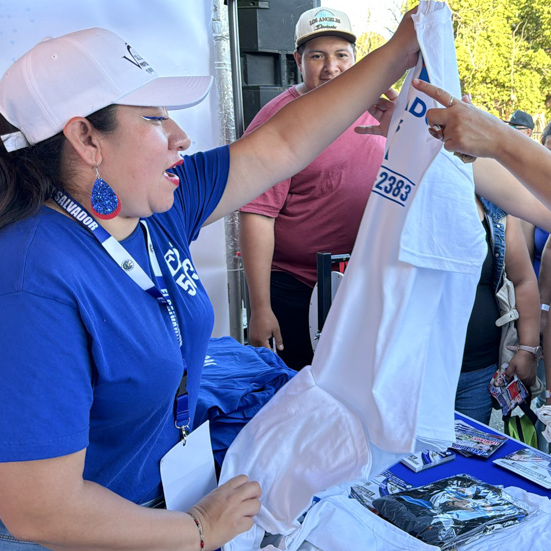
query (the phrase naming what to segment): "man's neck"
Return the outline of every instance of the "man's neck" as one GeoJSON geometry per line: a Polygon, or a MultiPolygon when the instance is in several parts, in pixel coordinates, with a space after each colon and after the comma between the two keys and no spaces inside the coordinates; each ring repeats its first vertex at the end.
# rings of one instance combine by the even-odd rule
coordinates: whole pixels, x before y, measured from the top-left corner
{"type": "Polygon", "coordinates": [[[307,88],[304,82],[302,82],[297,85],[295,89],[301,95],[307,94],[309,90],[307,88]]]}

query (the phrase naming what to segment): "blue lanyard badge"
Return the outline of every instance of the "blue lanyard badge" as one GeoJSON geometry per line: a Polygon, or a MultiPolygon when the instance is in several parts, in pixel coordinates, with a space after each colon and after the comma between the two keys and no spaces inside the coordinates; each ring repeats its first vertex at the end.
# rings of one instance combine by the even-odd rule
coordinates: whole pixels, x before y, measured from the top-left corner
{"type": "MultiPolygon", "coordinates": [[[[140,220],[146,239],[150,263],[155,279],[155,284],[123,246],[100,225],[96,221],[87,210],[68,194],[58,191],[52,198],[64,211],[94,236],[111,257],[136,284],[165,307],[169,315],[180,350],[182,346],[182,338],[177,315],[165,283],[164,277],[160,268],[147,224],[145,220],[140,220]]],[[[189,416],[188,397],[185,382],[187,378],[187,366],[182,355],[185,371],[176,402],[176,425],[184,435],[189,427],[189,416]]]]}

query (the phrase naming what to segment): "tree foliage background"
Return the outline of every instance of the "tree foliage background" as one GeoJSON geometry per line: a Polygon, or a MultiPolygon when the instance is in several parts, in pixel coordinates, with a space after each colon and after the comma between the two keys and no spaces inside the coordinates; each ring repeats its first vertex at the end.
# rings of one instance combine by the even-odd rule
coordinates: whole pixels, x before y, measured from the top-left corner
{"type": "MultiPolygon", "coordinates": [[[[536,122],[536,130],[541,130],[551,118],[551,0],[448,0],[453,16],[457,57],[462,90],[471,94],[474,104],[506,121],[517,108],[530,113],[536,122]]],[[[364,33],[358,40],[358,55],[363,56],[383,42],[383,38],[373,33],[364,33]]],[[[405,0],[403,11],[417,4],[417,0],[405,0]]]]}

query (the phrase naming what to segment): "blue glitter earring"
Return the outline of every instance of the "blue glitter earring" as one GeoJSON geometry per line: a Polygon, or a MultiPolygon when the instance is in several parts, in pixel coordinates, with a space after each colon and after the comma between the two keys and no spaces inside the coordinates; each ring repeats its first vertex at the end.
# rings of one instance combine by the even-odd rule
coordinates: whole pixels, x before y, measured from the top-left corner
{"type": "Polygon", "coordinates": [[[115,218],[120,213],[121,207],[120,200],[112,188],[101,177],[97,167],[95,167],[96,173],[96,179],[92,188],[91,201],[91,207],[93,214],[102,219],[107,220],[115,218]]]}

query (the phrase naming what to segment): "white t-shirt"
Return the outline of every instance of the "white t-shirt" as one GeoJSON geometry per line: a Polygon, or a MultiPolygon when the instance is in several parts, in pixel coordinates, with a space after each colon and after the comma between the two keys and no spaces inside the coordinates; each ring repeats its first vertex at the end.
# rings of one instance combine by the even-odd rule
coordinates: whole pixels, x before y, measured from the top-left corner
{"type": "Polygon", "coordinates": [[[352,257],[324,327],[311,368],[316,382],[358,415],[374,444],[386,452],[404,453],[425,447],[444,449],[454,440],[453,410],[455,393],[461,365],[467,325],[471,313],[482,263],[486,254],[485,239],[475,204],[472,170],[442,148],[442,143],[429,135],[425,116],[427,109],[436,106],[434,101],[410,86],[411,80],[418,77],[451,91],[456,97],[460,95],[449,7],[442,3],[423,2],[414,20],[423,56],[414,70],[409,73],[397,103],[390,128],[385,156],[366,209],[352,257]]]}
{"type": "MultiPolygon", "coordinates": [[[[454,440],[453,407],[465,336],[486,247],[474,200],[474,189],[470,170],[454,157],[440,151],[442,144],[429,135],[423,111],[435,103],[409,86],[413,77],[426,74],[421,58],[417,67],[410,72],[396,106],[387,143],[386,155],[365,212],[350,264],[327,319],[311,370],[306,367],[292,380],[247,424],[230,447],[223,465],[220,483],[242,472],[260,483],[263,489],[262,506],[253,529],[224,547],[226,551],[256,549],[264,531],[293,537],[299,527],[297,520],[315,494],[335,484],[369,477],[395,463],[402,454],[431,446],[441,450],[454,440]]],[[[445,3],[422,1],[414,20],[430,81],[459,95],[450,10],[445,3]]]]}

